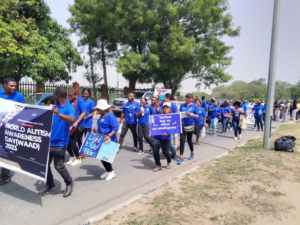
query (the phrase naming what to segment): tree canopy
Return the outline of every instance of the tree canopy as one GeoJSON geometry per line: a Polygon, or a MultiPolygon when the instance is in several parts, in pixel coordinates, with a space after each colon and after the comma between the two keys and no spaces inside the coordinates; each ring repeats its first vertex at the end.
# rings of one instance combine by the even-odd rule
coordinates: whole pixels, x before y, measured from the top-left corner
{"type": "Polygon", "coordinates": [[[77,67],[83,64],[80,56],[70,40],[69,37],[70,32],[50,17],[50,10],[43,0],[27,1],[29,0],[1,0],[0,9],[0,55],[1,77],[12,77],[19,81],[22,77],[26,76],[31,78],[39,83],[44,83],[48,81],[53,82],[62,80],[68,82],[71,78],[70,73],[75,72],[77,67]]]}

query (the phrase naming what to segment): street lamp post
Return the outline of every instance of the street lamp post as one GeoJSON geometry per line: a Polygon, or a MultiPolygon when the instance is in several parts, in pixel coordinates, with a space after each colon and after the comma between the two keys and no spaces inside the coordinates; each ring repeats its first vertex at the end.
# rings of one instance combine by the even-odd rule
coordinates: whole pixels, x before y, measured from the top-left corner
{"type": "Polygon", "coordinates": [[[119,85],[118,72],[117,73],[117,98],[119,98],[119,85]]]}
{"type": "Polygon", "coordinates": [[[276,78],[276,64],[277,60],[278,42],[279,24],[280,12],[280,8],[281,0],[274,0],[274,6],[273,19],[272,32],[271,45],[270,56],[269,69],[268,82],[267,97],[266,112],[265,119],[263,147],[266,148],[270,149],[271,145],[271,117],[273,113],[273,107],[275,90],[276,78]]]}

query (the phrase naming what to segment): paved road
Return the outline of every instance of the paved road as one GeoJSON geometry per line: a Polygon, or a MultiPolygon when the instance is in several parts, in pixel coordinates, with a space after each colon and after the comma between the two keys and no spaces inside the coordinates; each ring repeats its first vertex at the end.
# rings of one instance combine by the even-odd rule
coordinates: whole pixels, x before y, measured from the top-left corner
{"type": "MultiPolygon", "coordinates": [[[[124,143],[124,148],[120,154],[118,154],[113,165],[114,169],[117,174],[117,178],[111,181],[100,180],[99,177],[104,171],[102,164],[99,160],[91,158],[86,158],[80,166],[76,167],[69,166],[68,168],[75,183],[75,189],[72,196],[64,199],[62,195],[65,185],[60,177],[53,168],[56,186],[48,195],[42,196],[36,194],[38,190],[44,187],[44,183],[20,174],[15,174],[9,184],[4,186],[0,187],[0,225],[17,225],[24,224],[28,225],[68,224],[72,225],[81,223],[94,216],[138,194],[143,193],[155,186],[191,168],[206,162],[221,154],[233,149],[248,140],[263,134],[253,131],[251,127],[243,132],[243,139],[239,140],[233,140],[233,131],[229,132],[225,135],[218,133],[216,137],[209,135],[202,139],[200,146],[195,146],[195,152],[196,158],[192,161],[185,160],[184,164],[178,166],[174,160],[172,169],[154,173],[151,171],[155,166],[154,161],[152,156],[146,153],[139,155],[131,151],[132,147],[132,138],[129,131],[124,143]]],[[[189,157],[189,151],[186,149],[185,157],[189,157]]],[[[166,166],[166,161],[162,159],[162,164],[166,166]]],[[[273,126],[279,126],[274,123],[273,126]]]]}

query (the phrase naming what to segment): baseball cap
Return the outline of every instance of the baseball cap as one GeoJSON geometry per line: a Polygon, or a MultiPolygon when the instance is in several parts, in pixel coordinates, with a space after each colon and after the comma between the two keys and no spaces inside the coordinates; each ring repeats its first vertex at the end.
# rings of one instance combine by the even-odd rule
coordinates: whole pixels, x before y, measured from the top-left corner
{"type": "Polygon", "coordinates": [[[190,93],[186,95],[186,97],[191,98],[193,98],[193,95],[190,93]]]}
{"type": "Polygon", "coordinates": [[[169,102],[164,102],[163,107],[166,106],[171,107],[171,103],[169,102]]]}

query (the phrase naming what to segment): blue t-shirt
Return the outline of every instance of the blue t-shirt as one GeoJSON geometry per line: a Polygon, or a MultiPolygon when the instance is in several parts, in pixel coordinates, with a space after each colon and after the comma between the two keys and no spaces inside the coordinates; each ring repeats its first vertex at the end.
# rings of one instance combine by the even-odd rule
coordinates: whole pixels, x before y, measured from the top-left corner
{"type": "Polygon", "coordinates": [[[150,108],[150,112],[151,116],[153,113],[153,115],[162,114],[162,110],[160,106],[159,109],[158,113],[155,109],[155,105],[151,105],[149,106],[150,108]]]}
{"type": "Polygon", "coordinates": [[[263,113],[265,112],[265,108],[262,104],[261,106],[256,106],[255,109],[253,107],[254,112],[255,110],[254,116],[259,117],[263,117],[263,113]]]}
{"type": "Polygon", "coordinates": [[[197,119],[195,119],[195,124],[205,125],[204,124],[204,117],[207,117],[207,113],[205,109],[201,107],[199,107],[198,110],[199,114],[199,118],[197,119]]]}
{"type": "Polygon", "coordinates": [[[7,96],[6,96],[4,92],[4,88],[2,89],[0,89],[0,98],[4,99],[9,100],[20,103],[25,103],[25,100],[23,94],[20,93],[16,91],[14,93],[7,96]]]}
{"type": "Polygon", "coordinates": [[[207,108],[207,104],[205,100],[203,100],[201,106],[202,108],[206,109],[207,108]]]}
{"type": "Polygon", "coordinates": [[[224,114],[230,114],[231,113],[231,109],[228,105],[227,107],[222,107],[221,110],[221,114],[222,118],[224,118],[224,114]]]}
{"type": "Polygon", "coordinates": [[[247,107],[244,103],[244,105],[240,107],[240,110],[244,111],[242,112],[247,112],[247,107]]]}
{"type": "Polygon", "coordinates": [[[126,114],[125,115],[125,122],[129,124],[137,124],[137,118],[135,114],[136,113],[140,113],[137,111],[139,107],[139,103],[135,101],[131,102],[133,103],[127,102],[123,104],[123,108],[122,113],[126,114]]]}
{"type": "MultiPolygon", "coordinates": [[[[192,113],[196,115],[199,115],[199,111],[197,105],[194,103],[190,103],[192,104],[188,106],[186,103],[185,103],[180,106],[180,110],[181,112],[185,112],[186,114],[188,113],[192,113]]],[[[182,120],[184,126],[189,126],[195,124],[195,118],[193,117],[189,117],[189,116],[183,119],[182,120]]]]}
{"type": "MultiPolygon", "coordinates": [[[[151,114],[151,110],[149,106],[150,105],[146,105],[144,108],[144,116],[142,115],[141,114],[138,118],[138,124],[141,125],[149,125],[149,117],[151,114]]],[[[140,105],[137,111],[138,111],[137,113],[141,112],[140,111],[141,107],[140,105]]]]}
{"type": "Polygon", "coordinates": [[[211,115],[211,119],[217,118],[219,113],[221,113],[221,108],[219,106],[215,107],[217,106],[213,106],[212,109],[211,115]]]}
{"type": "MultiPolygon", "coordinates": [[[[87,109],[86,104],[83,98],[79,97],[78,97],[76,110],[75,111],[75,121],[77,121],[82,112],[87,112],[87,109]]],[[[85,123],[85,120],[83,119],[79,122],[78,127],[83,125],[84,127],[85,123]]],[[[68,101],[73,105],[75,101],[68,101]]]]}
{"type": "MultiPolygon", "coordinates": [[[[104,116],[100,117],[97,123],[98,125],[98,133],[106,135],[108,135],[113,131],[118,132],[119,128],[118,122],[117,119],[114,114],[113,114],[109,112],[104,116]]],[[[112,141],[116,142],[117,140],[116,134],[114,134],[111,138],[112,141]]]]}
{"type": "MultiPolygon", "coordinates": [[[[94,101],[89,98],[90,99],[85,100],[83,99],[86,105],[86,112],[87,112],[86,116],[88,116],[94,111],[95,105],[94,101]]],[[[87,128],[91,129],[93,125],[93,117],[91,117],[85,120],[85,128],[87,128]]]]}
{"type": "Polygon", "coordinates": [[[213,104],[209,103],[208,106],[208,115],[211,115],[211,111],[210,110],[215,106],[213,104]]]}
{"type": "Polygon", "coordinates": [[[241,115],[244,115],[244,112],[239,108],[240,109],[236,109],[232,110],[233,115],[232,120],[237,122],[241,121],[240,120],[241,115]]]}
{"type": "MultiPolygon", "coordinates": [[[[71,124],[65,122],[61,119],[55,115],[53,115],[52,129],[51,134],[51,139],[50,146],[62,147],[63,146],[67,147],[69,142],[69,129],[71,124]]],[[[71,116],[75,118],[75,110],[73,106],[68,102],[62,105],[56,104],[53,104],[58,107],[58,109],[59,113],[64,115],[71,116]]]]}
{"type": "MultiPolygon", "coordinates": [[[[172,102],[171,103],[171,113],[178,113],[178,108],[176,104],[172,102]]],[[[162,109],[164,102],[160,102],[159,105],[162,109]]]]}

